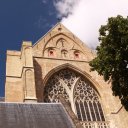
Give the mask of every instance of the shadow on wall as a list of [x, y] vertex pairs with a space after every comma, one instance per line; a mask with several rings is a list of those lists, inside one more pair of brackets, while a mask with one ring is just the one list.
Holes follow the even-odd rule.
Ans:
[[37, 102], [43, 102], [43, 91], [44, 89], [43, 85], [43, 81], [42, 77], [43, 79], [42, 72], [42, 68], [41, 67], [35, 59], [34, 60], [34, 64], [35, 78], [35, 82], [36, 90]]

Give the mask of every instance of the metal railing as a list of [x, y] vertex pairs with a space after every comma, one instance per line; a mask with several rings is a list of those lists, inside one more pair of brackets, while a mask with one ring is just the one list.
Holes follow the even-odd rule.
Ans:
[[83, 127], [84, 128], [110, 128], [110, 123], [105, 121], [86, 121], [88, 122], [82, 121], [81, 123]]

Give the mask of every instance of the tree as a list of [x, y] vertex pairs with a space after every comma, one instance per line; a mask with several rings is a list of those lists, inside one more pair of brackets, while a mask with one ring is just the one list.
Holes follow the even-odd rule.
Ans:
[[92, 71], [96, 70], [98, 73], [98, 74], [103, 76], [105, 81], [107, 81], [111, 80], [112, 86], [113, 95], [115, 96], [119, 96], [119, 98], [121, 101], [121, 103], [128, 112], [128, 16], [127, 18], [123, 18], [123, 17], [119, 15], [116, 17], [112, 17], [108, 19], [107, 25], [103, 25], [99, 30], [99, 36], [100, 46], [97, 46], [96, 51], [97, 49], [97, 57], [90, 62], [91, 70]]

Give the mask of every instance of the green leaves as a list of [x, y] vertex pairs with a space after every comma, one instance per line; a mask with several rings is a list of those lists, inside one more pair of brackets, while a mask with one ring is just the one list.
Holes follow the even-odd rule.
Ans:
[[128, 112], [128, 67], [127, 69], [128, 61], [128, 18], [123, 18], [123, 17], [119, 15], [116, 17], [112, 17], [108, 19], [108, 21], [107, 25], [102, 25], [100, 29], [99, 30], [99, 41], [102, 43], [96, 48], [97, 52], [97, 57], [90, 62], [91, 69], [92, 71], [96, 70], [98, 73], [98, 74], [103, 76], [105, 81], [108, 81], [111, 77], [112, 83], [112, 87], [113, 95], [118, 96], [119, 96], [120, 99], [122, 104]]

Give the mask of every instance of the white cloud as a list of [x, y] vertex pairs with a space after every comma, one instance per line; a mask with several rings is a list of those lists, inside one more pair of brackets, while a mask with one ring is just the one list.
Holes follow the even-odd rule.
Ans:
[[[128, 0], [58, 0], [55, 2], [55, 6], [58, 11], [58, 15], [62, 17], [62, 23], [68, 28], [84, 42], [89, 46], [89, 47], [94, 48], [98, 45], [98, 31], [101, 25], [106, 24], [107, 22], [108, 17], [117, 16], [117, 15], [121, 15], [126, 17], [128, 14]], [[66, 15], [68, 17], [63, 17]]]
[[79, 0], [54, 0], [54, 5], [56, 8], [58, 12], [57, 16], [60, 18], [61, 17], [66, 17], [73, 13], [74, 8], [77, 4]]

